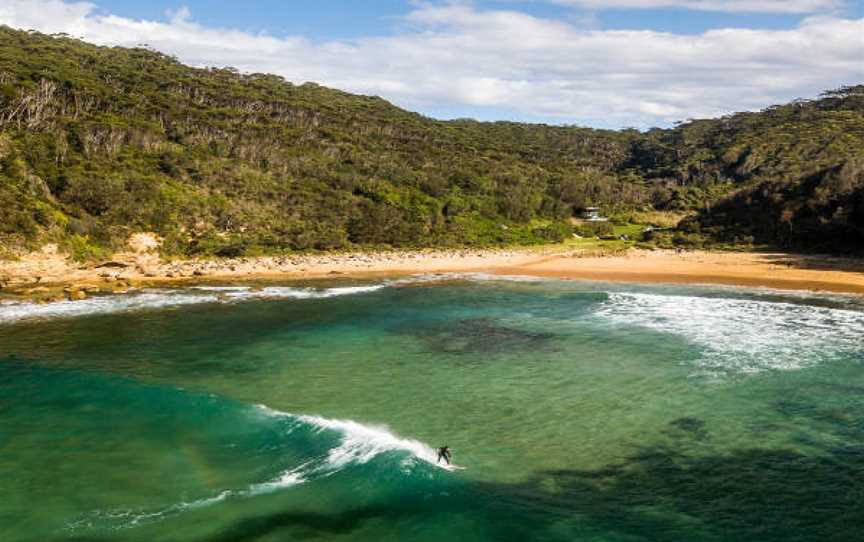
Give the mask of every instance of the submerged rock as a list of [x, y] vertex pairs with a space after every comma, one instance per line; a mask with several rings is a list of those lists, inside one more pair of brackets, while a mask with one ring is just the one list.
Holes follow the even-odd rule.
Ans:
[[674, 420], [669, 423], [670, 430], [664, 431], [674, 437], [679, 436], [682, 434], [686, 435], [690, 438], [701, 441], [706, 439], [709, 435], [705, 427], [706, 425], [705, 421], [694, 417], [682, 417]]
[[451, 324], [443, 324], [411, 331], [429, 350], [446, 353], [469, 354], [476, 353], [501, 354], [525, 350], [550, 349], [556, 334], [515, 328], [500, 324], [493, 318], [474, 318], [461, 320]]

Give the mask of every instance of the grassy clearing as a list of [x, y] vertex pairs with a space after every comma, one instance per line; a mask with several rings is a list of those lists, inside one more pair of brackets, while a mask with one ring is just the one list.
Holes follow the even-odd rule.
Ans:
[[692, 213], [669, 211], [639, 211], [630, 213], [625, 216], [620, 217], [622, 222], [662, 228], [674, 228], [683, 220], [693, 215]]
[[[602, 236], [584, 236], [580, 238], [573, 237], [565, 241], [564, 245], [568, 248], [603, 255], [625, 252], [641, 241], [642, 233], [649, 225], [642, 223], [617, 223], [609, 222], [610, 232]], [[627, 239], [620, 239], [623, 235]]]

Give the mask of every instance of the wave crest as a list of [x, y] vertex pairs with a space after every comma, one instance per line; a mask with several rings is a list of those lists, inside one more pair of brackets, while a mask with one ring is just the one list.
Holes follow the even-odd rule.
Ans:
[[244, 286], [204, 286], [181, 290], [161, 289], [151, 289], [124, 294], [100, 296], [76, 301], [60, 301], [44, 304], [28, 302], [3, 302], [0, 306], [0, 324], [35, 319], [60, 318], [156, 309], [195, 304], [223, 302], [235, 302], [258, 299], [319, 299], [373, 292], [386, 287], [386, 283], [377, 285], [322, 288], [279, 287], [256, 288]]
[[755, 373], [767, 370], [782, 370], [799, 369], [837, 358], [842, 355], [861, 350], [861, 331], [864, 327], [864, 312], [827, 307], [760, 300], [664, 295], [641, 293], [609, 293], [607, 301], [598, 307], [596, 314], [615, 324], [634, 325], [681, 336], [702, 347], [702, 356], [699, 362], [709, 372], [728, 372]]
[[309, 415], [296, 415], [272, 409], [264, 405], [255, 405], [253, 414], [284, 420], [288, 423], [277, 427], [290, 434], [299, 429], [308, 429], [313, 436], [326, 432], [336, 433], [339, 438], [338, 444], [329, 448], [324, 455], [310, 457], [267, 481], [251, 484], [244, 488], [223, 490], [213, 495], [192, 501], [176, 503], [160, 509], [138, 510], [123, 509], [109, 510], [98, 510], [67, 525], [66, 529], [70, 531], [99, 527], [115, 530], [132, 528], [166, 519], [228, 500], [247, 498], [274, 492], [330, 476], [353, 466], [363, 465], [386, 454], [396, 454], [395, 461], [385, 464], [386, 469], [398, 464], [398, 472], [410, 476], [418, 465], [423, 464], [450, 471], [462, 468], [454, 465], [442, 465], [437, 463], [437, 454], [430, 446], [417, 440], [399, 437], [383, 426], [366, 425], [350, 420], [337, 420]]

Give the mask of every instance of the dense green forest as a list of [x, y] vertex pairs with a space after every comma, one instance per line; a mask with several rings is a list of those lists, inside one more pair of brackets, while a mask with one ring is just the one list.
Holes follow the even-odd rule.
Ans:
[[670, 237], [675, 243], [697, 247], [713, 243], [769, 243], [818, 249], [857, 250], [864, 245], [864, 86], [844, 87], [816, 99], [718, 119], [689, 121], [671, 129], [615, 131], [503, 122], [440, 121], [402, 110], [377, 97], [358, 96], [312, 84], [294, 85], [273, 74], [243, 74], [231, 69], [194, 69], [152, 50], [97, 47], [66, 37], [0, 28], [0, 246], [8, 254], [54, 240], [82, 259], [121, 246], [134, 231], [157, 231], [165, 240], [164, 251], [181, 255], [233, 255], [302, 250], [328, 250], [364, 246], [420, 247], [541, 243], [566, 239], [572, 231], [569, 219], [586, 205], [601, 205], [607, 213], [623, 216], [634, 211], [679, 211], [691, 214]]

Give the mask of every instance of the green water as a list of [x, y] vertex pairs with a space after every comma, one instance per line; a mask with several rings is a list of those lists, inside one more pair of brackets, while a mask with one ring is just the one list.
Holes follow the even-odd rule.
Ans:
[[[0, 541], [186, 541], [383, 540], [716, 541], [861, 540], [864, 516], [864, 305], [856, 298], [807, 296], [728, 289], [628, 286], [556, 281], [501, 281], [474, 279], [361, 285], [339, 282], [297, 285], [263, 284], [264, 290], [167, 290], [46, 307], [0, 304]], [[461, 470], [449, 471], [436, 466], [433, 448], [448, 443]]]

